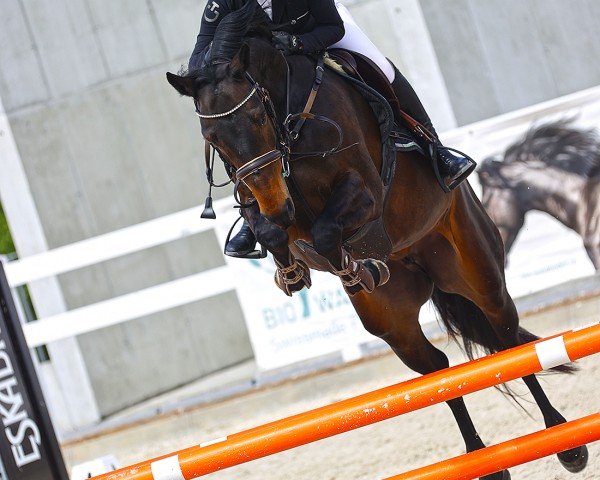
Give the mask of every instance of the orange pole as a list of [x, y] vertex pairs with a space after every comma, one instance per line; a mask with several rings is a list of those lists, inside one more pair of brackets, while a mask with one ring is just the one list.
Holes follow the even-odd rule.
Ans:
[[100, 476], [95, 480], [189, 480], [230, 467], [342, 433], [458, 397], [531, 374], [544, 369], [600, 352], [600, 324], [518, 347], [392, 386], [258, 427], [252, 429]]
[[460, 456], [386, 479], [390, 480], [470, 480], [504, 470], [511, 467], [529, 462], [592, 442], [600, 440], [600, 412], [587, 417], [557, 426]]

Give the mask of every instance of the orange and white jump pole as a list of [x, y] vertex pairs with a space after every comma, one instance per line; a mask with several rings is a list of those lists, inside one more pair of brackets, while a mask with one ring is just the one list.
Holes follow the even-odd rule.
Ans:
[[493, 355], [375, 391], [235, 434], [201, 444], [172, 454], [99, 476], [95, 480], [189, 480], [230, 467], [313, 442], [442, 402], [563, 364], [600, 352], [600, 323], [596, 325], [507, 350]]
[[496, 445], [492, 446], [396, 476], [388, 478], [387, 480], [471, 480], [564, 451], [589, 443], [600, 440], [600, 412], [589, 416]]

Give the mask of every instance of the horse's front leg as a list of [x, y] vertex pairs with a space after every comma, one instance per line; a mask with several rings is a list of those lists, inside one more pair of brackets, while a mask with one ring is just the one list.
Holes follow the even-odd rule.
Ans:
[[313, 224], [311, 231], [316, 252], [328, 260], [331, 267], [331, 272], [340, 277], [347, 293], [353, 295], [362, 290], [370, 293], [377, 287], [386, 283], [389, 279], [389, 269], [385, 263], [374, 259], [356, 260], [342, 247], [343, 233], [358, 229], [381, 214], [382, 202], [376, 201], [373, 192], [367, 188], [362, 178], [357, 172], [352, 171], [345, 174], [336, 184], [328, 201], [323, 211]]
[[257, 205], [252, 207], [245, 209], [244, 216], [249, 222], [251, 227], [254, 232], [258, 242], [266, 248], [273, 255], [277, 268], [275, 275], [275, 282], [277, 286], [289, 296], [305, 287], [310, 288], [312, 284], [310, 276], [310, 269], [303, 261], [295, 259], [288, 248], [289, 238], [287, 231], [270, 221], [265, 216], [261, 215]]
[[586, 251], [596, 270], [600, 272], [600, 244], [597, 237], [590, 240], [584, 237], [584, 244]]

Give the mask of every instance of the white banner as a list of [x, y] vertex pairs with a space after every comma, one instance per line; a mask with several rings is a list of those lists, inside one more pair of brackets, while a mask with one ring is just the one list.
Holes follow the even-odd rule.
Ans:
[[519, 297], [578, 278], [594, 274], [595, 270], [584, 248], [581, 238], [574, 232], [564, 226], [548, 215], [538, 212], [531, 212], [527, 215], [524, 227], [508, 257], [509, 262], [506, 272], [507, 282], [509, 291], [513, 297]]

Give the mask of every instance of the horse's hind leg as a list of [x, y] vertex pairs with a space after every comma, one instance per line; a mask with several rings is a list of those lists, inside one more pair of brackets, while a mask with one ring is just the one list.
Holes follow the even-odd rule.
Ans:
[[[466, 345], [472, 342], [478, 343], [493, 352], [520, 345], [536, 339], [534, 335], [520, 328], [517, 310], [506, 288], [503, 266], [504, 256], [501, 242], [497, 230], [476, 199], [471, 190], [466, 187], [457, 193], [457, 201], [450, 227], [427, 246], [437, 252], [435, 263], [423, 255], [420, 256], [437, 287], [434, 293], [434, 300], [446, 322], [458, 329], [466, 340]], [[531, 375], [523, 378], [540, 409], [547, 428], [566, 422], [565, 418], [553, 407], [535, 376]], [[568, 471], [575, 472], [582, 470], [587, 462], [587, 448], [583, 446], [558, 454], [559, 459]], [[568, 367], [561, 370], [568, 371]]]
[[[354, 296], [351, 300], [365, 327], [369, 332], [383, 339], [409, 368], [421, 374], [427, 374], [449, 367], [449, 361], [445, 354], [433, 346], [424, 335], [418, 320], [418, 315], [421, 307], [430, 297], [433, 285], [431, 281], [424, 273], [409, 271], [398, 261], [388, 261], [391, 275], [390, 281], [370, 294], [361, 292]], [[457, 422], [468, 452], [480, 449], [485, 447], [475, 428], [462, 398], [458, 398], [447, 402]], [[508, 480], [510, 476], [507, 471], [485, 477], [486, 480]]]

